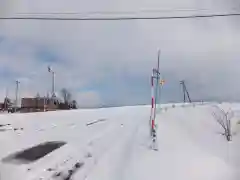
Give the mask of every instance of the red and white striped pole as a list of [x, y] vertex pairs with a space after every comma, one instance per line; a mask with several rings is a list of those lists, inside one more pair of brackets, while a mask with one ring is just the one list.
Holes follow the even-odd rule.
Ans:
[[155, 110], [155, 105], [154, 90], [154, 70], [152, 71], [151, 82], [151, 130], [153, 130], [155, 126], [155, 118], [154, 120], [155, 116], [154, 118]]

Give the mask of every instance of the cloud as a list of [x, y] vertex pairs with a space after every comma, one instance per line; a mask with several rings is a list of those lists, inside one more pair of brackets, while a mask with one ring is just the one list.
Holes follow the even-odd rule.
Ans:
[[[103, 104], [119, 105], [148, 103], [150, 98], [150, 86], [149, 81], [152, 67], [156, 66], [157, 54], [158, 49], [161, 49], [160, 68], [166, 83], [162, 90], [161, 102], [182, 100], [179, 81], [185, 78], [187, 87], [193, 99], [212, 99], [239, 100], [240, 84], [236, 79], [240, 74], [237, 67], [239, 54], [240, 36], [239, 18], [235, 17], [223, 18], [176, 20], [110, 21], [63, 21], [1, 20], [0, 39], [1, 86], [13, 89], [11, 94], [14, 95], [14, 82], [16, 78], [22, 79], [21, 92], [34, 95], [38, 92], [44, 95], [51, 90], [51, 76], [47, 71], [47, 66], [51, 65], [56, 73], [56, 87], [58, 91], [65, 86], [77, 95], [78, 101], [88, 106]], [[3, 1], [8, 10], [2, 14], [21, 15], [25, 13], [58, 13], [81, 12], [86, 13], [90, 11], [136, 11], [150, 9], [167, 10], [157, 15], [172, 15], [217, 12], [227, 12], [234, 6], [230, 3], [226, 7], [226, 1], [206, 0], [159, 1], [153, 0], [149, 1], [112, 1], [106, 0], [85, 2], [73, 0], [67, 2], [62, 0], [49, 2], [44, 0], [35, 2], [25, 1], [18, 7], [11, 1]], [[189, 11], [192, 9], [199, 9], [199, 11]], [[65, 16], [75, 16], [73, 13]]]
[[93, 91], [88, 91], [86, 92], [79, 92], [75, 94], [77, 95], [75, 95], [78, 100], [78, 106], [81, 107], [98, 107], [102, 105], [103, 103], [98, 93]]

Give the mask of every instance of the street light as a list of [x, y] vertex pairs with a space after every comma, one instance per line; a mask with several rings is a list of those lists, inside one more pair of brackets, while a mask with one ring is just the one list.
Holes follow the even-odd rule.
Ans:
[[55, 98], [56, 97], [55, 92], [55, 73], [49, 65], [48, 67], [48, 73], [49, 71], [52, 75], [52, 98]]
[[18, 93], [20, 81], [18, 80], [16, 80], [16, 93], [15, 91], [16, 95], [15, 106], [15, 111], [16, 111], [18, 104]]

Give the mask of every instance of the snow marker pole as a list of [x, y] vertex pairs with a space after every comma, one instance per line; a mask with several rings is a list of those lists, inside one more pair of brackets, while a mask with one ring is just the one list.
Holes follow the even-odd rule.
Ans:
[[156, 78], [155, 75], [155, 69], [153, 69], [151, 79], [151, 111], [150, 126], [151, 126], [150, 128], [150, 132], [152, 140], [152, 142], [151, 149], [156, 150], [158, 150], [156, 142], [157, 135], [156, 132], [156, 127], [155, 123], [156, 113], [156, 99], [155, 94], [154, 79]]
[[154, 118], [155, 111], [154, 106], [155, 102], [154, 95], [154, 70], [153, 70], [151, 78], [151, 131], [152, 133], [155, 125], [155, 118], [154, 120], [155, 116]]

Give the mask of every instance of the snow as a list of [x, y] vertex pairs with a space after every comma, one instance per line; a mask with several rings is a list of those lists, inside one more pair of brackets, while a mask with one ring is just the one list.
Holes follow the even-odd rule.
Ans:
[[[234, 113], [234, 117], [232, 120], [232, 127], [234, 134], [231, 142], [227, 142], [225, 137], [220, 134], [224, 132], [211, 114], [216, 110], [215, 103], [202, 104], [197, 104], [194, 108], [192, 104], [176, 104], [176, 108], [172, 108], [172, 104], [162, 105], [162, 110], [158, 109], [157, 120], [157, 141], [158, 151], [155, 151], [150, 148], [152, 143], [149, 130], [150, 106], [135, 106], [112, 108], [75, 110], [69, 111], [39, 113], [19, 114], [4, 114], [0, 115], [0, 124], [7, 125], [0, 127], [0, 160], [12, 154], [47, 141], [65, 141], [67, 144], [44, 157], [34, 162], [25, 164], [16, 164], [6, 163], [2, 161], [0, 165], [0, 180], [13, 180], [21, 178], [25, 180], [46, 179], [63, 179], [71, 175], [71, 179], [76, 180], [95, 180], [99, 179], [106, 180], [139, 180], [154, 179], [177, 180], [237, 180], [240, 176], [240, 156], [239, 152], [240, 144], [240, 126], [238, 123], [240, 119], [240, 104], [223, 103], [217, 105], [225, 110], [231, 109]], [[81, 166], [76, 168], [77, 163]]]

